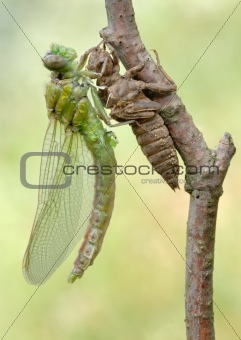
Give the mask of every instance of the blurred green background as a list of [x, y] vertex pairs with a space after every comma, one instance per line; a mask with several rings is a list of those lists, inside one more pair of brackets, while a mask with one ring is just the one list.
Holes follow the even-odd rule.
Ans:
[[[174, 194], [166, 184], [142, 184], [140, 176], [129, 178], [132, 186], [121, 175], [117, 180], [117, 192], [113, 217], [100, 255], [81, 280], [72, 285], [67, 284], [66, 279], [76, 255], [76, 249], [47, 283], [38, 288], [27, 284], [23, 278], [21, 268], [22, 258], [28, 241], [37, 203], [37, 191], [27, 189], [21, 185], [19, 177], [19, 166], [21, 155], [31, 151], [40, 151], [47, 124], [44, 95], [44, 87], [49, 75], [43, 67], [39, 56], [1, 3], [0, 11], [1, 43], [1, 97], [0, 136], [1, 160], [0, 193], [1, 204], [0, 252], [1, 264], [0, 297], [0, 337], [11, 327], [4, 339], [50, 339], [69, 340], [85, 339], [89, 340], [130, 339], [150, 340], [163, 339], [185, 340], [184, 306], [185, 263], [163, 232], [163, 228], [182, 255], [185, 256], [185, 234], [189, 197], [182, 189]], [[224, 184], [224, 194], [220, 201], [217, 230], [214, 280], [215, 320], [217, 340], [238, 339], [230, 324], [241, 337], [241, 298], [240, 294], [241, 272], [240, 260], [241, 256], [240, 191], [240, 155], [241, 141], [240, 113], [241, 7], [240, 5], [178, 92], [196, 124], [203, 133], [210, 147], [216, 147], [225, 130], [232, 134], [237, 150]], [[158, 50], [162, 64], [170, 76], [180, 85], [228, 17], [238, 1], [210, 0], [158, 0], [142, 1], [134, 0], [136, 18], [142, 38], [148, 49], [154, 48]], [[47, 0], [4, 1], [8, 8], [41, 56], [53, 41], [75, 48], [80, 54], [100, 41], [98, 31], [107, 25], [104, 1], [75, 0], [51, 2]], [[124, 164], [136, 147], [136, 141], [128, 125], [115, 130], [120, 142], [116, 150], [118, 164]], [[148, 164], [138, 147], [129, 164]], [[31, 164], [31, 181], [36, 183], [38, 178], [38, 164]]]

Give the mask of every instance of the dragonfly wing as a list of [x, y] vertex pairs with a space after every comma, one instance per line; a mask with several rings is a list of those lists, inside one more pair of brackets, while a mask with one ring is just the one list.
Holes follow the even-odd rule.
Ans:
[[47, 280], [66, 258], [80, 239], [88, 226], [89, 218], [93, 208], [94, 186], [95, 176], [87, 174], [86, 168], [93, 163], [92, 155], [88, 149], [83, 136], [79, 133], [68, 133], [63, 137], [61, 124], [58, 121], [50, 123], [54, 125], [49, 128], [45, 138], [43, 150], [60, 151], [69, 155], [71, 159], [71, 167], [65, 168], [70, 172], [75, 172], [71, 177], [71, 185], [66, 188], [58, 188], [57, 186], [65, 182], [66, 176], [63, 171], [63, 167], [70, 164], [62, 157], [48, 157], [42, 162], [41, 166], [40, 181], [46, 185], [54, 185], [54, 189], [39, 189], [39, 200], [35, 220], [27, 249], [25, 255], [23, 265], [23, 270], [25, 278], [30, 284], [41, 284]]
[[58, 156], [52, 156], [52, 153], [61, 152], [62, 146], [65, 138], [65, 134], [64, 127], [58, 120], [54, 119], [50, 119], [48, 127], [45, 136], [42, 151], [42, 153], [49, 154], [48, 156], [42, 156], [41, 159], [40, 172], [39, 181], [39, 185], [42, 185], [43, 187], [39, 189], [38, 196], [38, 205], [33, 226], [33, 229], [36, 225], [35, 221], [39, 218], [38, 217], [42, 210], [44, 205], [42, 203], [47, 201], [49, 195], [52, 190], [46, 189], [50, 186], [53, 185], [54, 177], [56, 173], [58, 161]]

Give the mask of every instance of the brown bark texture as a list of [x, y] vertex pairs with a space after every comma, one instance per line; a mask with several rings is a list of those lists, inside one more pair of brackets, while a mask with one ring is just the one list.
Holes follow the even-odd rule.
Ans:
[[[188, 340], [215, 340], [213, 305], [213, 276], [215, 233], [216, 221], [219, 199], [222, 194], [222, 184], [226, 175], [231, 159], [236, 151], [230, 134], [226, 132], [215, 150], [209, 149], [201, 133], [194, 124], [192, 117], [188, 114], [184, 105], [176, 93], [167, 94], [149, 93], [150, 99], [159, 103], [162, 107], [160, 113], [169, 131], [175, 146], [183, 160], [186, 167], [186, 178], [185, 189], [190, 195], [190, 204], [187, 228], [186, 263], [186, 331]], [[160, 86], [168, 83], [165, 72], [160, 71], [143, 44], [139, 34], [135, 20], [134, 12], [131, 0], [105, 0], [108, 22], [108, 27], [101, 30], [100, 34], [103, 39], [115, 49], [126, 70], [145, 61], [146, 65], [137, 78], [143, 81], [155, 83]]]

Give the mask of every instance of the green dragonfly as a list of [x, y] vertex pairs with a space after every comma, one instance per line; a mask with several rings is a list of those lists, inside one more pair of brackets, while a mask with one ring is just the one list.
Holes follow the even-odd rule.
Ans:
[[[67, 257], [79, 241], [84, 238], [68, 280], [71, 283], [82, 276], [84, 272], [92, 263], [100, 251], [105, 233], [109, 224], [113, 209], [115, 190], [115, 174], [113, 170], [116, 163], [113, 148], [117, 145], [117, 140], [113, 132], [105, 130], [100, 119], [108, 123], [108, 117], [101, 103], [91, 79], [95, 78], [99, 75], [84, 69], [90, 51], [86, 52], [77, 63], [75, 50], [56, 44], [52, 44], [51, 49], [43, 58], [44, 66], [51, 71], [51, 82], [47, 85], [45, 96], [49, 122], [43, 145], [40, 172], [40, 182], [37, 211], [23, 262], [23, 273], [27, 283], [39, 285], [46, 281]], [[70, 179], [70, 185], [65, 185], [66, 179]]]

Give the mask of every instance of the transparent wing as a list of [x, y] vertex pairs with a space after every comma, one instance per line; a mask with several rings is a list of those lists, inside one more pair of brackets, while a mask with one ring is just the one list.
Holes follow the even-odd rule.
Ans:
[[[44, 141], [43, 152], [62, 152], [68, 154], [72, 160], [70, 165], [64, 157], [48, 156], [42, 158], [40, 174], [40, 184], [49, 185], [54, 185], [54, 188], [50, 189], [43, 188], [39, 190], [38, 205], [34, 222], [28, 246], [25, 255], [23, 263], [23, 272], [26, 280], [32, 284], [41, 284], [49, 278], [51, 274], [55, 271], [66, 258], [73, 249], [76, 244], [81, 238], [88, 225], [89, 218], [93, 208], [94, 186], [95, 176], [87, 174], [86, 168], [90, 165], [94, 164], [91, 153], [88, 149], [83, 137], [80, 133], [75, 133], [69, 132], [65, 134], [62, 125], [56, 120], [50, 122]], [[66, 176], [64, 172], [64, 167], [67, 172], [75, 172], [71, 177], [71, 185], [66, 188], [60, 188], [58, 187], [66, 181]], [[71, 167], [65, 167], [71, 165]]]
[[[39, 185], [42, 185], [46, 187], [53, 185], [54, 177], [57, 167], [58, 161], [58, 157], [52, 155], [52, 153], [61, 152], [62, 145], [65, 138], [65, 134], [63, 125], [58, 120], [54, 119], [50, 119], [48, 127], [45, 136], [43, 144], [42, 153], [51, 154], [48, 156], [43, 156], [41, 159], [40, 174], [39, 181]], [[35, 217], [35, 221], [37, 220], [39, 215], [42, 210], [43, 206], [41, 203], [47, 201], [48, 196], [51, 191], [44, 189], [39, 189], [38, 198], [38, 205]], [[36, 224], [34, 221], [33, 229]]]

